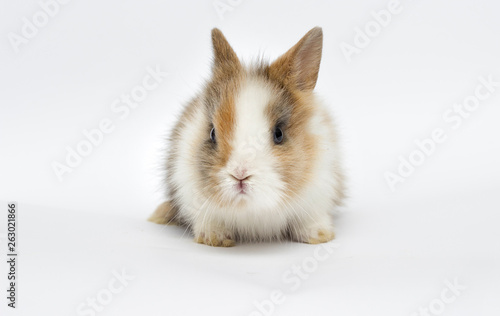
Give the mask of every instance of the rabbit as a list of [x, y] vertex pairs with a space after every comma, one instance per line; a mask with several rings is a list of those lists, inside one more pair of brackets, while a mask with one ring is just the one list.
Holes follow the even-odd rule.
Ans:
[[312, 244], [328, 242], [334, 238], [332, 211], [342, 204], [344, 196], [344, 180], [335, 125], [327, 109], [314, 93], [321, 61], [323, 36], [321, 27], [315, 27], [302, 37], [294, 46], [272, 63], [261, 61], [248, 66], [241, 62], [221, 31], [215, 27], [211, 32], [213, 51], [212, 75], [203, 88], [185, 107], [170, 136], [166, 164], [167, 200], [158, 207], [148, 220], [161, 224], [173, 223], [187, 227], [192, 233], [196, 242], [211, 246], [230, 247], [241, 241], [245, 242], [288, 239], [294, 241]]

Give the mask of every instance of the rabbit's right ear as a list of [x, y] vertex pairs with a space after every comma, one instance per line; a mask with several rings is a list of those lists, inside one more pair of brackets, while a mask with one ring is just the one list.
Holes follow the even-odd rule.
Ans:
[[269, 66], [269, 75], [272, 79], [276, 80], [286, 86], [304, 91], [312, 91], [315, 87], [318, 76], [322, 52], [323, 35], [321, 27], [315, 27], [308, 32], [302, 39], [284, 54]]
[[239, 72], [242, 68], [239, 60], [236, 54], [220, 30], [216, 28], [212, 29], [212, 39], [214, 59], [213, 64], [213, 71], [215, 75], [226, 76]]

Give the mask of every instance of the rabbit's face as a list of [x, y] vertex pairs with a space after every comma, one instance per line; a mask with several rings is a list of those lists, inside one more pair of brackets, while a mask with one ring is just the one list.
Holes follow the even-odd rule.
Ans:
[[239, 71], [221, 80], [212, 81], [207, 87], [204, 101], [208, 119], [205, 123], [205, 136], [200, 142], [196, 160], [200, 161], [199, 170], [202, 185], [218, 203], [233, 207], [240, 206], [258, 209], [269, 209], [279, 205], [286, 206], [287, 200], [295, 197], [302, 186], [310, 180], [312, 165], [316, 155], [317, 139], [314, 122], [314, 102], [311, 95], [282, 87], [266, 75], [269, 71], [269, 66], [251, 71]]

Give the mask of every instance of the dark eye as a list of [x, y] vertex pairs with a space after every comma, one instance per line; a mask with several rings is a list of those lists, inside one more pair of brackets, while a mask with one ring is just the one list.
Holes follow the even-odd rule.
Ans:
[[210, 138], [213, 143], [217, 142], [216, 141], [215, 128], [212, 128], [210, 132]]
[[274, 140], [275, 144], [281, 144], [283, 140], [283, 132], [280, 127], [276, 127], [274, 131]]

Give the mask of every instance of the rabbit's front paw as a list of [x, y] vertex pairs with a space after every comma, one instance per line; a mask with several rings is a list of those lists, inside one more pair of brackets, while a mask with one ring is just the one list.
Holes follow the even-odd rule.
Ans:
[[328, 229], [317, 229], [319, 230], [312, 231], [309, 237], [305, 242], [311, 244], [316, 244], [328, 242], [334, 239], [335, 235], [333, 231]]
[[226, 232], [214, 231], [207, 232], [202, 232], [194, 238], [197, 243], [204, 244], [209, 246], [218, 247], [231, 247], [235, 245], [235, 241], [230, 234]]

